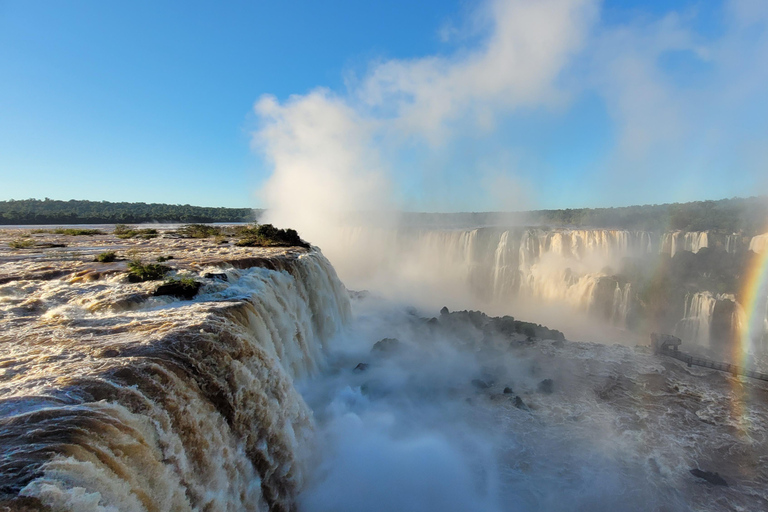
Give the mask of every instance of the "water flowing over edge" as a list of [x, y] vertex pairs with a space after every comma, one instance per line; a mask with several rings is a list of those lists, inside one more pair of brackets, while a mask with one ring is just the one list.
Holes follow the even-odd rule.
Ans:
[[3, 367], [19, 376], [4, 384], [0, 428], [2, 494], [21, 504], [25, 498], [56, 510], [101, 511], [186, 511], [292, 510], [304, 473], [299, 455], [313, 428], [312, 414], [293, 387], [293, 379], [316, 374], [324, 365], [324, 345], [351, 317], [348, 296], [331, 265], [317, 250], [292, 258], [274, 258], [262, 263], [269, 267], [225, 268], [226, 280], [206, 286], [194, 302], [149, 303], [128, 311], [99, 307], [106, 289], [119, 288], [119, 282], [102, 283], [76, 301], [67, 301], [16, 340], [3, 339], [5, 347], [13, 347], [3, 359]]

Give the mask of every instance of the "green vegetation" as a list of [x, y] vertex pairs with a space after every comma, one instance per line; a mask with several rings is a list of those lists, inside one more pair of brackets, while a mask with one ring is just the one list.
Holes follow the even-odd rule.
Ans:
[[97, 255], [94, 261], [99, 262], [105, 263], [112, 262], [116, 260], [116, 253], [113, 251], [106, 251], [108, 252], [104, 252]]
[[768, 227], [768, 196], [735, 198], [712, 201], [634, 206], [611, 208], [594, 208], [505, 212], [425, 213], [410, 213], [402, 215], [408, 223], [416, 226], [433, 227], [528, 226], [583, 228], [597, 228], [660, 231], [676, 230], [695, 231], [713, 230], [730, 233], [741, 233], [751, 236], [764, 232]]
[[156, 229], [146, 228], [139, 229], [122, 224], [115, 225], [114, 233], [117, 237], [122, 239], [137, 238], [148, 239], [157, 237], [158, 233]]
[[19, 249], [30, 248], [35, 246], [35, 241], [30, 238], [20, 238], [13, 240], [8, 243], [11, 248], [15, 249]]
[[194, 297], [198, 292], [202, 285], [203, 284], [193, 278], [188, 276], [177, 278], [169, 278], [154, 291], [154, 296], [161, 296], [168, 295], [182, 297], [188, 300]]
[[170, 255], [166, 256], [161, 256], [157, 257], [156, 261], [161, 263], [164, 262], [174, 259], [174, 256]]
[[156, 263], [149, 263], [145, 264], [138, 260], [133, 260], [128, 265], [130, 282], [141, 282], [162, 279], [172, 268]]
[[90, 229], [68, 228], [57, 228], [53, 230], [54, 235], [55, 234], [74, 236], [85, 236], [100, 235], [104, 234], [101, 230], [97, 229]]
[[46, 199], [42, 200], [33, 199], [0, 201], [0, 225], [25, 224], [96, 224], [162, 222], [196, 222], [200, 223], [223, 222], [248, 222], [256, 220], [262, 211], [248, 208], [216, 208], [179, 205], [136, 203], [121, 203], [73, 200], [65, 201]]
[[220, 236], [222, 235], [222, 228], [217, 226], [213, 226], [205, 224], [187, 224], [177, 229], [176, 234], [184, 238], [208, 238]]
[[292, 229], [280, 229], [276, 228], [271, 224], [263, 224], [239, 227], [234, 234], [240, 238], [234, 245], [251, 247], [254, 246], [265, 247], [269, 246], [278, 247], [285, 247], [296, 246], [308, 248], [310, 246], [301, 239], [296, 231]]

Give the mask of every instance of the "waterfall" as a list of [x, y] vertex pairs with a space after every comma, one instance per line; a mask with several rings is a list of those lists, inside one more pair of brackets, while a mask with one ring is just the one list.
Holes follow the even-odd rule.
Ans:
[[619, 327], [625, 327], [630, 305], [631, 283], [625, 283], [623, 287], [617, 282], [614, 292], [611, 319], [611, 323]]
[[[312, 415], [293, 385], [293, 379], [314, 374], [324, 365], [324, 346], [351, 317], [346, 291], [327, 260], [316, 251], [293, 258], [267, 259], [267, 268], [226, 269], [227, 283], [207, 285], [194, 301], [175, 302], [156, 309], [82, 315], [74, 323], [48, 322], [11, 344], [18, 376], [4, 392], [0, 407], [5, 412], [0, 427], [0, 486], [4, 495], [29, 497], [55, 510], [86, 511], [294, 511], [294, 499], [303, 482], [301, 449], [309, 440], [313, 426]], [[120, 284], [99, 284], [119, 289]]]
[[717, 299], [712, 293], [708, 292], [686, 293], [684, 313], [683, 319], [679, 321], [676, 330], [678, 334], [683, 340], [693, 342], [701, 346], [710, 348], [710, 328], [713, 314]]
[[752, 237], [749, 244], [749, 250], [756, 253], [760, 254], [764, 253], [768, 251], [768, 233], [763, 234]]
[[741, 236], [736, 234], [726, 235], [725, 244], [725, 249], [727, 253], [732, 254], [736, 254], [741, 248], [740, 246]]
[[493, 287], [493, 296], [494, 300], [499, 300], [512, 295], [516, 290], [518, 271], [512, 260], [514, 256], [514, 247], [510, 242], [510, 231], [504, 231], [500, 237], [494, 254], [493, 275], [492, 279]]
[[707, 232], [691, 232], [675, 231], [673, 232], [667, 232], [663, 234], [660, 248], [660, 252], [667, 253], [673, 258], [677, 252], [686, 251], [694, 253], [698, 253], [700, 250], [709, 246], [709, 236]]

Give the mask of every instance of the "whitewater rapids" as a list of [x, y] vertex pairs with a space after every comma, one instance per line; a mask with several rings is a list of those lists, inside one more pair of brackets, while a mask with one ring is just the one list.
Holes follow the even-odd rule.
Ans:
[[[187, 246], [183, 256], [176, 252], [175, 265], [185, 274], [207, 282], [193, 301], [151, 296], [152, 283], [127, 284], [118, 264], [94, 264], [88, 248], [63, 255], [49, 250], [27, 255], [26, 263], [12, 254], [3, 262], [0, 304], [2, 313], [0, 373], [0, 491], [11, 506], [74, 511], [291, 511], [305, 471], [298, 456], [312, 433], [312, 414], [293, 386], [293, 380], [316, 374], [323, 365], [324, 346], [349, 319], [349, 300], [328, 261], [318, 251], [253, 249], [242, 255], [233, 247], [225, 255], [230, 259], [210, 264], [221, 248], [187, 247], [194, 242], [160, 240], [135, 244], [132, 249], [145, 259]], [[215, 273], [215, 279], [203, 279], [204, 273]]]

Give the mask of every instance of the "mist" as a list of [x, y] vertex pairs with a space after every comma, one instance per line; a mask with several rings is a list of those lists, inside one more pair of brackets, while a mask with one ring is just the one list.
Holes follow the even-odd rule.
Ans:
[[[301, 511], [404, 510], [552, 511], [571, 510], [692, 510], [701, 505], [691, 468], [735, 468], [714, 453], [734, 436], [719, 419], [716, 435], [696, 423], [729, 400], [730, 384], [716, 376], [702, 384], [697, 375], [661, 362], [644, 348], [651, 330], [685, 337], [686, 347], [723, 358], [737, 333], [738, 292], [714, 294], [695, 287], [731, 288], [749, 253], [750, 234], [690, 229], [528, 225], [525, 216], [504, 215], [529, 209], [650, 204], [748, 194], [766, 184], [764, 151], [755, 148], [768, 141], [768, 109], [762, 89], [768, 45], [768, 16], [752, 1], [725, 2], [721, 33], [704, 33], [692, 11], [634, 14], [616, 22], [601, 2], [586, 0], [492, 0], [476, 4], [466, 18], [445, 27], [446, 51], [410, 59], [378, 58], [348, 73], [344, 92], [321, 87], [283, 99], [267, 95], [257, 101], [253, 146], [272, 172], [258, 194], [267, 210], [261, 221], [294, 228], [328, 257], [354, 298], [355, 324], [332, 346], [327, 373], [298, 385], [316, 418], [316, 438], [306, 457], [310, 473], [299, 501]], [[410, 212], [502, 212], [477, 222], [426, 225]], [[578, 121], [589, 103], [597, 101], [605, 133]], [[692, 86], [669, 60], [682, 59], [703, 77]], [[497, 323], [532, 322], [529, 334], [499, 332]], [[565, 340], [535, 335], [535, 323], [563, 331]], [[691, 334], [691, 325], [720, 330], [722, 340]], [[733, 269], [716, 283], [707, 265]], [[439, 313], [444, 305], [450, 310], [479, 310], [502, 319], [490, 319], [479, 313]], [[719, 504], [738, 499], [729, 493]]]
[[[424, 307], [474, 308], [501, 314], [531, 314], [534, 321], [551, 321], [577, 339], [621, 340], [610, 320], [597, 329], [583, 319], [586, 296], [604, 269], [622, 270], [615, 254], [589, 258], [549, 257], [537, 262], [530, 275], [535, 282], [521, 301], [502, 290], [479, 290], [474, 280], [474, 256], [456, 251], [476, 249], [442, 246], [436, 239], [443, 235], [414, 235], [413, 218], [400, 211], [517, 211], [540, 207], [650, 203], [702, 198], [704, 186], [726, 193], [749, 195], [765, 183], [764, 160], [755, 150], [733, 151], [743, 141], [768, 141], [768, 123], [759, 120], [745, 135], [739, 112], [768, 114], [759, 86], [765, 66], [753, 66], [768, 50], [765, 10], [746, 0], [725, 2], [722, 33], [716, 37], [700, 35], [695, 13], [671, 10], [661, 14], [631, 17], [619, 23], [606, 21], [603, 3], [586, 0], [492, 0], [480, 3], [442, 28], [445, 52], [408, 59], [377, 58], [362, 69], [349, 69], [344, 92], [321, 87], [283, 99], [265, 95], [254, 105], [258, 124], [251, 143], [272, 173], [258, 193], [267, 211], [261, 221], [296, 229], [330, 259], [348, 288], [374, 291]], [[545, 119], [554, 127], [587, 97], [599, 98], [617, 134], [579, 166], [553, 167], [544, 163], [533, 140], [544, 136], [531, 116]], [[693, 66], [705, 66], [709, 73], [692, 89], [665, 63], [672, 58], [683, 58]], [[577, 277], [592, 276], [581, 286], [540, 286], [567, 272]], [[569, 161], [568, 146], [563, 140], [562, 161]], [[534, 138], [521, 136], [529, 126]], [[480, 226], [444, 226], [447, 230]], [[496, 264], [494, 272], [509, 271]]]
[[[663, 505], [669, 510], [686, 510], [672, 475], [687, 456], [677, 447], [663, 454], [659, 446], [643, 446], [643, 441], [622, 435], [620, 426], [635, 413], [618, 404], [608, 405], [595, 394], [611, 379], [619, 360], [642, 372], [644, 363], [627, 360], [627, 348], [582, 347], [605, 361], [588, 371], [560, 343], [532, 345], [522, 336], [504, 334], [493, 321], [445, 311], [431, 320], [420, 311], [370, 296], [353, 301], [356, 321], [345, 337], [334, 344], [328, 375], [299, 384], [306, 401], [313, 408], [318, 425], [312, 472], [300, 500], [301, 511], [473, 510], [486, 511], [647, 510]], [[679, 425], [671, 424], [658, 433], [660, 438], [673, 437]], [[554, 391], [541, 385], [549, 379]]]

